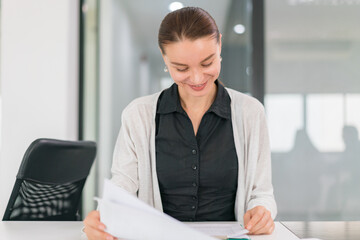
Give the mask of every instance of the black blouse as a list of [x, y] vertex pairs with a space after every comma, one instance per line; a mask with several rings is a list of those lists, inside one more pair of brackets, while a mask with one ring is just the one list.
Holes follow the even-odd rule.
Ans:
[[175, 83], [169, 88], [162, 92], [157, 103], [156, 126], [156, 167], [163, 207], [165, 213], [181, 221], [235, 221], [234, 208], [238, 177], [238, 161], [234, 141], [231, 118], [230, 98], [225, 88], [216, 81], [217, 87], [217, 94], [215, 100], [201, 120], [196, 137], [190, 119], [181, 106], [177, 87]]

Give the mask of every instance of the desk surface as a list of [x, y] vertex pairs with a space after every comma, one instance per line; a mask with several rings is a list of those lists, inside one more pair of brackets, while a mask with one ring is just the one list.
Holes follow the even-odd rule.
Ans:
[[60, 239], [67, 240], [81, 240], [81, 229], [84, 223], [80, 222], [51, 222], [29, 221], [9, 221], [5, 222], [1, 221], [0, 224], [0, 239], [3, 240], [60, 240]]
[[[325, 240], [360, 240], [360, 221], [355, 222], [281, 222], [276, 222], [276, 227], [273, 235], [251, 236], [251, 240], [289, 240], [303, 238], [319, 238]], [[0, 239], [3, 240], [70, 240], [81, 240], [81, 229], [84, 223], [80, 222], [41, 222], [33, 221], [29, 222], [23, 221], [12, 221], [8, 222], [0, 222]]]
[[324, 222], [318, 221], [320, 222], [281, 222], [285, 226], [296, 235], [301, 238], [317, 238], [325, 240], [360, 240], [360, 221], [344, 222], [338, 222], [334, 221], [334, 222], [330, 221]]
[[[7, 222], [0, 222], [0, 239], [3, 240], [71, 240], [81, 240], [81, 229], [84, 223], [80, 222], [46, 222], [30, 221], [11, 221]], [[276, 227], [274, 233], [271, 235], [255, 236], [251, 236], [251, 240], [287, 240], [298, 239], [295, 235], [284, 227], [280, 222], [276, 222]]]

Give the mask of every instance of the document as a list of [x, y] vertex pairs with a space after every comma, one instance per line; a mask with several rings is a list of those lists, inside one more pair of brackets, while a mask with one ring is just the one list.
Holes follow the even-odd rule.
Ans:
[[250, 232], [248, 230], [243, 228], [240, 224], [236, 222], [232, 222], [226, 223], [227, 222], [217, 223], [213, 222], [211, 223], [187, 223], [187, 226], [189, 226], [195, 229], [208, 235], [215, 236], [218, 238], [223, 239], [250, 239], [246, 234]]
[[105, 180], [103, 198], [98, 200], [99, 203], [100, 219], [106, 226], [106, 231], [110, 234], [121, 239], [142, 240], [182, 240], [186, 239], [209, 240], [214, 240], [216, 239], [202, 232], [192, 228], [181, 222], [157, 210], [138, 199], [124, 190], [116, 186], [109, 180]]

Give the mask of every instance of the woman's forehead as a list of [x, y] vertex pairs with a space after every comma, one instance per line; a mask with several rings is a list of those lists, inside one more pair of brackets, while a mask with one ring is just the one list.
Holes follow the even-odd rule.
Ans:
[[219, 46], [215, 38], [204, 37], [206, 38], [201, 38], [194, 40], [185, 39], [178, 42], [167, 44], [165, 47], [166, 57], [171, 61], [184, 61], [199, 60], [201, 61], [208, 57], [211, 54], [216, 54]]

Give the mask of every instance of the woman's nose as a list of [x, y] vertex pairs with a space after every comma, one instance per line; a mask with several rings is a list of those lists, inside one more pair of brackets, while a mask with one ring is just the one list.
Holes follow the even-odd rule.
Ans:
[[203, 75], [201, 71], [197, 70], [193, 70], [191, 74], [191, 80], [194, 85], [199, 84], [201, 84], [203, 80]]

